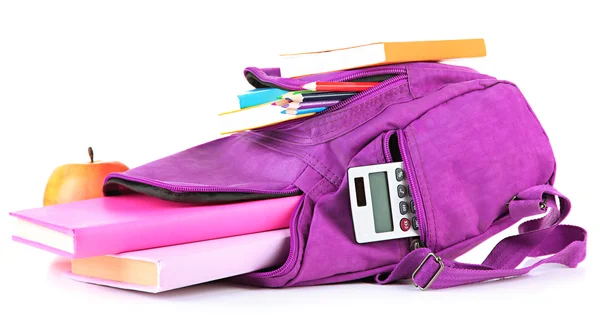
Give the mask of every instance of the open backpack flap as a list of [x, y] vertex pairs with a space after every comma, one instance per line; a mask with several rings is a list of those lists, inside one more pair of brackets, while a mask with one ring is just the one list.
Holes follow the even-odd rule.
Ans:
[[[238, 276], [234, 280], [263, 287], [279, 287], [335, 283], [371, 277], [381, 284], [412, 278], [418, 288], [441, 288], [525, 274], [543, 263], [559, 263], [573, 268], [585, 258], [586, 232], [581, 227], [560, 224], [570, 211], [570, 201], [553, 187], [556, 165], [549, 139], [523, 96], [514, 84], [485, 75], [468, 68], [436, 63], [407, 63], [322, 74], [299, 78], [280, 78], [278, 69], [247, 68], [244, 73], [249, 83], [256, 87], [275, 87], [299, 91], [303, 84], [314, 81], [381, 81], [377, 86], [355, 95], [316, 115], [227, 136], [177, 153], [122, 173], [113, 173], [106, 178], [104, 191], [107, 196], [135, 192], [167, 200], [200, 204], [223, 203], [296, 195], [303, 195], [290, 222], [290, 251], [286, 262], [277, 269]], [[348, 168], [394, 162], [404, 163], [418, 224], [419, 238], [403, 238], [359, 244], [355, 240], [350, 203]], [[452, 260], [525, 217], [534, 218], [519, 225], [519, 234], [503, 239], [480, 265], [466, 264]], [[527, 257], [537, 257], [552, 255], [526, 268], [515, 268]]]

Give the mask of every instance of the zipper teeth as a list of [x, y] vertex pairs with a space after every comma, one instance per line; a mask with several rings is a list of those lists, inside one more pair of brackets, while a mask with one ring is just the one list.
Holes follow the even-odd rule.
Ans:
[[[340, 74], [340, 75], [328, 80], [334, 82], [341, 82], [359, 78], [378, 75], [391, 74], [399, 74], [403, 73], [406, 74], [406, 69], [402, 68], [372, 68], [360, 72], [344, 74]], [[295, 83], [290, 83], [283, 81], [272, 82], [281, 88], [289, 90], [301, 90], [301, 86], [305, 84], [301, 82]], [[261, 70], [259, 71], [253, 68], [250, 68], [249, 71], [262, 81], [269, 81], [271, 77], [267, 75]]]
[[295, 239], [290, 236], [290, 253], [284, 264], [279, 268], [269, 272], [259, 273], [252, 274], [251, 276], [258, 278], [267, 278], [271, 277], [278, 276], [287, 272], [288, 272], [290, 267], [293, 266], [293, 263], [296, 259], [296, 247], [297, 243], [296, 242], [297, 238]]
[[393, 157], [392, 157], [390, 148], [389, 144], [390, 138], [394, 133], [394, 131], [389, 131], [385, 136], [383, 141], [384, 147], [383, 145], [384, 154], [386, 162], [391, 162], [393, 161]]
[[[311, 116], [307, 117], [280, 123], [270, 126], [263, 127], [256, 129], [256, 131], [286, 128], [298, 124], [298, 120], [306, 120], [326, 114], [340, 109], [355, 101], [359, 100], [370, 95], [375, 92], [387, 87], [390, 85], [407, 78], [406, 69], [402, 68], [394, 68], [390, 69], [379, 69], [375, 71], [356, 73], [346, 76], [340, 80], [341, 79], [333, 79], [330, 81], [345, 81], [367, 76], [386, 74], [397, 74], [398, 76], [388, 79], [367, 90], [360, 92], [326, 109]], [[257, 77], [261, 76], [264, 78], [269, 78], [261, 72], [257, 73], [251, 70]], [[283, 88], [286, 84], [280, 83], [279, 86]]]
[[160, 181], [142, 178], [136, 178], [120, 173], [114, 173], [106, 177], [105, 183], [112, 178], [116, 178], [146, 184], [176, 192], [225, 192], [253, 193], [262, 194], [285, 195], [301, 192], [299, 188], [295, 188], [284, 190], [268, 190], [252, 189], [230, 188], [208, 187], [189, 187], [178, 185], [168, 184]]
[[386, 69], [379, 69], [371, 71], [364, 71], [357, 73], [352, 74], [343, 78], [339, 78], [339, 82], [347, 81], [351, 80], [368, 76], [373, 76], [389, 74], [399, 74], [406, 73], [406, 69], [402, 68], [390, 68]]
[[[392, 72], [387, 73], [389, 74], [395, 73], [399, 75], [392, 78], [386, 80], [380, 83], [375, 86], [368, 89], [338, 103], [330, 107], [323, 111], [319, 112], [312, 116], [313, 117], [319, 116], [328, 113], [339, 110], [340, 109], [351, 103], [359, 100], [383, 89], [399, 81], [406, 80], [407, 77], [405, 69], [397, 69]], [[356, 79], [356, 77], [353, 77], [346, 80]]]
[[299, 239], [298, 234], [297, 223], [301, 213], [300, 207], [304, 207], [304, 201], [302, 200], [297, 204], [296, 208], [292, 214], [292, 220], [290, 224], [290, 252], [286, 260], [283, 265], [276, 269], [272, 271], [266, 272], [262, 272], [254, 273], [249, 275], [250, 277], [261, 278], [265, 278], [277, 276], [281, 275], [288, 272], [290, 267], [294, 267], [293, 266], [297, 258], [298, 242]]
[[406, 140], [404, 136], [403, 132], [399, 131], [398, 135], [401, 155], [406, 171], [409, 188], [411, 191], [413, 199], [415, 202], [415, 208], [418, 221], [419, 225], [419, 230], [421, 237], [421, 241], [426, 244], [427, 227], [427, 223], [425, 220], [425, 215], [422, 209], [423, 204], [421, 195], [419, 190], [416, 184], [415, 178], [416, 174], [412, 165], [412, 160], [409, 153], [407, 151]]

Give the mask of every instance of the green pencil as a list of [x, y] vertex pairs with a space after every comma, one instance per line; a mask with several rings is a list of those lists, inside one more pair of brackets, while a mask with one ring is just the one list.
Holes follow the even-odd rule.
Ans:
[[316, 91], [308, 90], [300, 90], [302, 91], [289, 92], [287, 93], [276, 97], [276, 99], [280, 100], [281, 99], [285, 99], [283, 98], [288, 97], [291, 95], [305, 94], [312, 93], [316, 93]]

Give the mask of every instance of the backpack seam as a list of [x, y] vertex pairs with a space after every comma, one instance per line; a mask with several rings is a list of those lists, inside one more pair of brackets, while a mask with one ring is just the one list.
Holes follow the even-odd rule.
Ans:
[[[427, 191], [427, 197], [429, 205], [432, 205], [431, 196], [429, 188], [429, 185], [426, 173], [422, 169], [422, 159], [420, 151], [414, 131], [414, 128], [411, 126], [407, 126], [407, 133], [410, 129], [410, 133], [412, 136], [413, 144], [418, 158], [419, 168], [420, 168], [424, 178], [424, 184]], [[433, 243], [431, 248], [434, 252], [437, 245], [437, 229], [435, 215], [433, 206], [431, 207], [431, 214], [432, 226], [431, 226], [427, 226], [428, 230], [431, 227], [432, 234], [433, 238]], [[413, 160], [413, 167], [414, 165], [414, 157]], [[424, 238], [426, 241], [427, 237]]]

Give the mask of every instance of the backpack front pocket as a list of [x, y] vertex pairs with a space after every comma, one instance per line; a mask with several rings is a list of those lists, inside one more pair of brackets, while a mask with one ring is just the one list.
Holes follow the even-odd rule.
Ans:
[[529, 187], [546, 183], [550, 180], [554, 170], [554, 161], [548, 140], [539, 123], [516, 88], [508, 83], [499, 83], [482, 90], [470, 92], [452, 99], [429, 110], [402, 130], [400, 145], [411, 161], [412, 177], [418, 187], [427, 247], [436, 252], [483, 234], [497, 220], [501, 219], [508, 211], [506, 204], [515, 194]]

